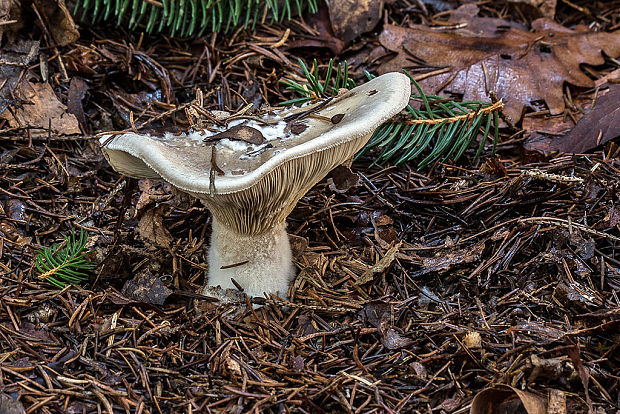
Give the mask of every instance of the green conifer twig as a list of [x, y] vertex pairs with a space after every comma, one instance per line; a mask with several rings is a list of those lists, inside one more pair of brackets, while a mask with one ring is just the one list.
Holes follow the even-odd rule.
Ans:
[[207, 32], [225, 32], [240, 26], [254, 28], [255, 24], [266, 16], [271, 16], [271, 22], [279, 22], [292, 17], [294, 13], [301, 14], [306, 7], [314, 14], [317, 10], [317, 0], [284, 0], [282, 6], [278, 0], [76, 0], [73, 15], [90, 23], [115, 22], [118, 27], [124, 24], [131, 30], [136, 30], [142, 25], [147, 33], [165, 33], [173, 37], [200, 36]]
[[86, 271], [91, 270], [97, 266], [86, 259], [88, 252], [84, 250], [87, 242], [87, 233], [81, 230], [78, 236], [72, 229], [71, 234], [64, 237], [64, 242], [36, 252], [35, 266], [40, 273], [39, 278], [48, 282], [60, 288], [65, 287], [67, 283], [80, 284], [88, 279]]
[[[422, 168], [440, 159], [457, 161], [472, 144], [478, 133], [483, 132], [474, 160], [478, 159], [493, 128], [493, 153], [497, 142], [499, 133], [498, 111], [504, 106], [501, 101], [495, 103], [472, 101], [459, 102], [443, 97], [425, 94], [419, 85], [408, 72], [403, 71], [411, 80], [417, 91], [411, 95], [411, 100], [421, 102], [421, 109], [415, 109], [409, 105], [399, 114], [376, 129], [369, 141], [357, 157], [373, 148], [378, 150], [377, 158], [374, 163], [382, 163], [396, 160], [395, 164], [405, 163], [420, 156], [432, 147], [431, 151], [418, 163], [418, 167]], [[286, 105], [298, 104], [309, 101], [337, 95], [340, 88], [349, 88], [356, 85], [348, 76], [348, 67], [346, 61], [334, 71], [334, 62], [330, 60], [322, 82], [316, 59], [313, 63], [313, 69], [309, 70], [304, 62], [300, 60], [300, 66], [307, 82], [303, 84], [287, 79], [281, 81], [288, 89], [302, 97], [282, 102]], [[375, 77], [366, 72], [368, 79]]]

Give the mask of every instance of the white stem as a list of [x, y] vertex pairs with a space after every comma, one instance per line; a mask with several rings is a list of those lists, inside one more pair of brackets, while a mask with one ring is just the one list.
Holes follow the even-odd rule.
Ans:
[[295, 268], [292, 262], [292, 256], [285, 221], [266, 232], [258, 235], [239, 234], [229, 227], [217, 221], [214, 216], [213, 220], [211, 242], [208, 257], [209, 268], [208, 283], [213, 286], [219, 285], [224, 289], [228, 288], [237, 289], [230, 279], [233, 278], [244, 290], [249, 296], [263, 296], [263, 293], [279, 293], [282, 297], [286, 296], [289, 284], [295, 276]]

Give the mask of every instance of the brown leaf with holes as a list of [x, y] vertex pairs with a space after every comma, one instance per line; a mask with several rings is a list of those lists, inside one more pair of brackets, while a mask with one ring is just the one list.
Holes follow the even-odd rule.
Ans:
[[463, 100], [489, 101], [488, 94], [492, 90], [504, 101], [506, 114], [518, 121], [524, 105], [535, 106], [544, 101], [552, 114], [562, 113], [565, 108], [562, 86], [564, 82], [587, 88], [594, 87], [594, 82], [580, 68], [580, 64], [599, 65], [605, 62], [603, 53], [613, 58], [620, 56], [620, 30], [610, 33], [589, 31], [584, 26], [568, 29], [545, 18], [535, 20], [532, 24], [532, 33], [499, 19], [476, 18], [477, 6], [470, 4], [461, 7], [454, 12], [451, 20], [466, 27], [451, 32], [434, 30], [423, 25], [412, 25], [411, 29], [386, 24], [379, 38], [381, 44], [390, 51], [398, 52], [397, 56], [381, 65], [379, 69], [380, 73], [407, 69], [414, 74], [432, 72], [439, 73], [419, 81], [425, 92], [463, 95]]
[[238, 125], [232, 127], [225, 131], [215, 134], [204, 139], [204, 142], [216, 142], [222, 139], [228, 139], [232, 140], [243, 141], [251, 144], [258, 145], [264, 143], [265, 139], [262, 133], [258, 129], [248, 126]]

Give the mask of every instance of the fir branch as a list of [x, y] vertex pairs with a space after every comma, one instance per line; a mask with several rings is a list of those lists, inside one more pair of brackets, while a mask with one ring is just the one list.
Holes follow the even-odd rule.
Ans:
[[294, 13], [301, 14], [306, 7], [314, 14], [318, 9], [316, 0], [284, 0], [281, 8], [278, 0], [76, 0], [73, 15], [89, 23], [115, 22], [117, 26], [125, 25], [129, 30], [137, 30], [141, 27], [148, 33], [165, 33], [173, 37], [200, 36], [207, 32], [227, 32], [240, 26], [253, 28], [258, 21], [263, 22], [266, 16], [271, 16], [271, 22], [279, 22], [292, 17]]
[[330, 59], [326, 70], [322, 77], [326, 81], [320, 82], [319, 68], [316, 58], [313, 62], [312, 69], [308, 68], [302, 59], [298, 59], [299, 64], [304, 75], [308, 83], [303, 85], [288, 79], [283, 79], [279, 81], [285, 85], [287, 89], [303, 96], [300, 98], [293, 99], [280, 103], [283, 105], [297, 105], [308, 101], [321, 99], [330, 96], [336, 96], [342, 88], [350, 89], [356, 86], [355, 82], [349, 77], [348, 64], [346, 61], [334, 68], [334, 61]]
[[86, 271], [91, 270], [97, 266], [88, 261], [86, 256], [89, 252], [84, 250], [87, 242], [87, 233], [81, 230], [78, 237], [72, 229], [71, 234], [64, 237], [64, 242], [36, 252], [35, 266], [40, 273], [39, 278], [48, 282], [60, 288], [65, 287], [67, 283], [80, 284], [88, 279]]
[[[415, 109], [409, 105], [399, 114], [375, 130], [368, 143], [357, 156], [358, 157], [373, 148], [379, 151], [375, 163], [382, 163], [395, 160], [396, 165], [416, 159], [430, 148], [430, 153], [418, 163], [418, 167], [422, 168], [441, 159], [455, 162], [471, 147], [476, 136], [483, 133], [474, 160], [478, 159], [491, 132], [492, 126], [494, 130], [493, 147], [494, 153], [499, 133], [498, 128], [499, 124], [498, 113], [503, 106], [501, 100], [493, 103], [472, 101], [459, 102], [443, 97], [425, 94], [418, 83], [405, 71], [418, 93], [412, 93], [410, 100], [420, 102], [421, 109]], [[338, 64], [337, 71], [333, 70], [334, 64], [331, 59], [322, 78], [319, 74], [318, 65], [314, 60], [311, 71], [300, 59], [300, 66], [307, 82], [303, 84], [287, 79], [281, 81], [288, 89], [301, 96], [281, 103], [285, 105], [297, 104], [337, 95], [339, 88], [355, 86], [354, 82], [348, 77], [348, 67], [345, 60], [344, 65]], [[368, 79], [375, 77], [366, 72]]]

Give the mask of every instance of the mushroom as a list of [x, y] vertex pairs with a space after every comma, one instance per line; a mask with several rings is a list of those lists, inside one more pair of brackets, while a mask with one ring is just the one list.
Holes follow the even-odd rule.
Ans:
[[136, 178], [162, 178], [181, 190], [199, 198], [211, 212], [213, 217], [210, 249], [208, 255], [208, 284], [225, 288], [235, 288], [232, 279], [250, 296], [262, 296], [265, 292], [285, 294], [295, 273], [285, 220], [300, 198], [332, 169], [353, 157], [366, 143], [377, 127], [400, 111], [408, 104], [410, 93], [410, 80], [402, 73], [387, 73], [336, 97], [294, 109], [274, 110], [259, 116], [234, 116], [227, 119], [228, 125], [192, 131], [179, 135], [167, 134], [161, 137], [132, 133], [102, 137], [100, 141], [108, 161], [117, 172]]

